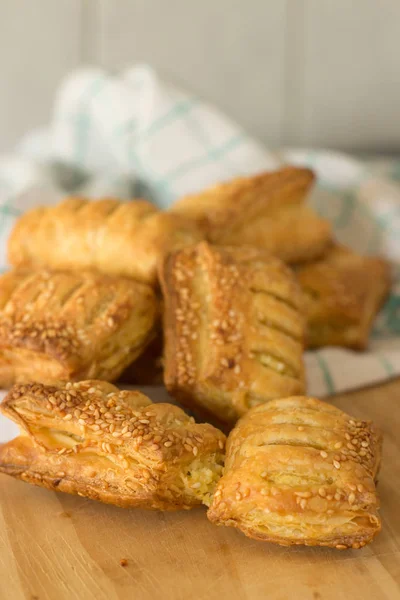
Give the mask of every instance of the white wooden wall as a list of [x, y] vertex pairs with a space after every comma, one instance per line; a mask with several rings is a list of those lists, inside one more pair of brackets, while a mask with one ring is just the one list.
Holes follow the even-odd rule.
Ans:
[[51, 109], [53, 93], [64, 74], [79, 64], [94, 63], [113, 69], [139, 61], [149, 62], [163, 73], [215, 103], [261, 139], [272, 145], [293, 144], [376, 151], [400, 149], [400, 0], [0, 0], [0, 150], [10, 149], [21, 134], [31, 127], [46, 123]]

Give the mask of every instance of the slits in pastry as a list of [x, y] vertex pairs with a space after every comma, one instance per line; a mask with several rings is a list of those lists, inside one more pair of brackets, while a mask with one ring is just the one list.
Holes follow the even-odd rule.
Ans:
[[332, 345], [363, 349], [367, 346], [369, 334], [374, 318], [390, 288], [390, 265], [382, 258], [361, 256], [342, 246], [335, 246], [325, 257], [316, 262], [300, 266], [297, 270], [297, 277], [305, 295], [305, 308], [308, 322], [306, 340], [309, 347]]
[[165, 384], [170, 393], [188, 406], [200, 408], [224, 422], [233, 423], [252, 406], [274, 398], [304, 393], [305, 389], [303, 359], [303, 319], [301, 313], [301, 292], [290, 269], [279, 260], [259, 249], [250, 247], [233, 248], [213, 247], [204, 241], [196, 246], [170, 254], [164, 262], [160, 275], [165, 304], [164, 317], [165, 346], [164, 351]]
[[379, 504], [374, 481], [379, 467], [381, 452], [381, 437], [371, 423], [354, 419], [335, 407], [312, 398], [294, 397], [268, 402], [249, 411], [239, 422], [228, 438], [225, 470], [213, 498], [207, 517], [214, 523], [236, 527], [250, 537], [283, 545], [302, 544], [313, 546], [330, 546], [338, 549], [359, 548], [371, 541], [382, 527], [378, 511]]
[[242, 177], [210, 188], [196, 195], [185, 197], [174, 204], [170, 210], [174, 212], [195, 219], [203, 228], [209, 241], [222, 245], [253, 245], [269, 251], [286, 262], [295, 263], [316, 258], [322, 254], [331, 243], [332, 237], [330, 224], [319, 216], [306, 204], [305, 200], [314, 180], [313, 172], [305, 168], [286, 167], [274, 172], [268, 172], [252, 177]]
[[105, 274], [126, 276], [154, 284], [156, 280], [156, 267], [159, 260], [167, 251], [199, 241], [203, 236], [197, 225], [183, 216], [160, 211], [150, 202], [143, 200], [124, 202], [113, 199], [93, 201], [80, 198], [68, 198], [56, 206], [48, 207], [39, 207], [29, 211], [18, 220], [10, 237], [8, 249], [9, 262], [14, 266], [28, 268], [44, 265], [51, 268], [73, 270], [94, 269]]
[[16, 382], [39, 381], [43, 383], [51, 383], [93, 377], [100, 377], [109, 381], [115, 379], [144, 349], [154, 336], [158, 315], [158, 303], [153, 289], [148, 285], [124, 278], [111, 277], [87, 272], [55, 272], [44, 270], [30, 273], [16, 270], [0, 276], [0, 387], [9, 387]]
[[2, 412], [17, 423], [21, 430], [21, 436], [0, 447], [0, 471], [28, 482], [54, 490], [75, 494], [124, 507], [139, 507], [149, 509], [172, 510], [191, 507], [208, 500], [221, 473], [225, 436], [209, 424], [197, 424], [179, 408], [170, 404], [154, 404], [143, 394], [133, 391], [120, 391], [109, 383], [93, 380], [59, 386], [46, 386], [39, 384], [15, 385], [2, 404]]

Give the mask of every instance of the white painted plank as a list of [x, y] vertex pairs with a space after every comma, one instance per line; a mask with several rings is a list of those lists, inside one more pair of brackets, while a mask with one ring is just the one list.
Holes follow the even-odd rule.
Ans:
[[23, 133], [33, 127], [46, 124], [49, 119], [55, 90], [61, 79], [68, 71], [79, 63], [81, 50], [81, 31], [80, 27], [81, 7], [81, 0], [0, 0], [0, 151], [11, 150], [13, 145]]
[[98, 57], [103, 65], [113, 68], [121, 67], [138, 61], [150, 63], [165, 75], [215, 104], [257, 136], [269, 144], [276, 144], [280, 142], [283, 111], [285, 33], [285, 17], [286, 1], [268, 2], [261, 0], [204, 0], [200, 2], [181, 0], [100, 0], [99, 5], [99, 22]]
[[400, 145], [400, 1], [395, 0], [306, 0], [305, 4], [304, 39], [304, 51], [299, 48], [299, 60], [304, 70], [304, 97], [300, 88], [298, 101], [304, 105], [304, 122], [301, 141], [305, 144], [329, 146], [339, 148], [376, 149], [398, 149]]

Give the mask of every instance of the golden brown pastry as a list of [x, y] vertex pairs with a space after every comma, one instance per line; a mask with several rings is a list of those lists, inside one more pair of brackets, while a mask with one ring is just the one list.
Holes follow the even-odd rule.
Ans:
[[291, 271], [279, 260], [259, 249], [250, 247], [232, 248], [212, 247], [205, 241], [195, 246], [172, 253], [165, 259], [160, 275], [164, 297], [164, 352], [165, 384], [171, 394], [188, 406], [198, 407], [226, 423], [233, 423], [252, 406], [274, 398], [304, 393], [305, 389], [303, 359], [303, 319], [300, 311], [302, 294]]
[[370, 422], [356, 420], [333, 406], [312, 398], [292, 397], [277, 400], [255, 407], [241, 419], [228, 438], [224, 475], [220, 480], [208, 513], [209, 518], [213, 523], [236, 527], [250, 537], [283, 545], [302, 544], [313, 546], [330, 546], [338, 549], [359, 548], [371, 541], [382, 527], [378, 511], [379, 504], [374, 481], [379, 467], [381, 452], [381, 436]]
[[263, 173], [257, 176], [236, 178], [229, 182], [214, 186], [196, 195], [184, 197], [172, 206], [171, 211], [194, 219], [203, 227], [209, 241], [221, 245], [252, 245], [263, 248], [288, 263], [295, 263], [316, 258], [324, 252], [332, 241], [331, 225], [319, 216], [304, 202], [314, 180], [314, 174], [307, 168], [286, 167], [277, 171]]
[[204, 236], [197, 225], [183, 216], [160, 211], [150, 202], [143, 200], [124, 202], [113, 199], [105, 199], [94, 201], [78, 198], [69, 198], [52, 207], [40, 207], [29, 211], [18, 220], [10, 236], [8, 248], [9, 261], [14, 266], [28, 268], [44, 265], [51, 268], [72, 270], [93, 269], [106, 274], [132, 277], [152, 284], [156, 282], [156, 267], [159, 260], [167, 251], [199, 241]]
[[9, 387], [16, 382], [38, 381], [49, 383], [93, 377], [101, 377], [106, 380], [113, 380], [141, 353], [154, 336], [158, 317], [158, 303], [153, 289], [146, 284], [125, 278], [112, 277], [86, 272], [55, 272], [44, 270], [30, 273], [16, 270], [0, 276], [0, 387]]
[[390, 264], [382, 258], [361, 256], [347, 248], [335, 245], [322, 260], [298, 267], [297, 276], [305, 295], [305, 308], [308, 322], [306, 339], [308, 347], [332, 345], [363, 349], [367, 346], [369, 334], [373, 321], [390, 288]]
[[55, 387], [39, 384], [15, 385], [2, 403], [2, 412], [17, 423], [21, 430], [21, 436], [0, 447], [0, 471], [34, 484], [50, 489], [79, 495], [124, 507], [139, 507], [149, 509], [172, 510], [192, 507], [208, 499], [222, 470], [222, 465], [225, 436], [209, 424], [197, 424], [179, 408], [170, 404], [154, 404], [143, 394], [133, 391], [120, 391], [109, 383], [92, 380]]
[[149, 344], [140, 356], [130, 365], [125, 369], [119, 378], [118, 382], [136, 386], [159, 386], [163, 385], [163, 343], [161, 331], [157, 330], [156, 336], [153, 341]]

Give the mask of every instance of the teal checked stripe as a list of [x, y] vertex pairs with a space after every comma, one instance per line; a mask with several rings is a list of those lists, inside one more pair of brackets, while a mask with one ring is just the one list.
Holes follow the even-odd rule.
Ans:
[[333, 379], [330, 372], [328, 363], [324, 358], [319, 351], [315, 351], [315, 356], [318, 364], [322, 373], [328, 395], [335, 394], [335, 388], [334, 384]]

